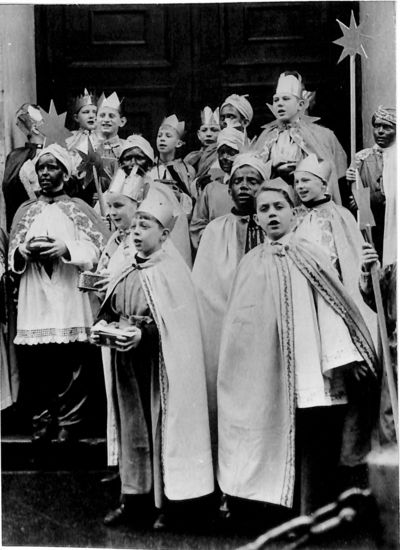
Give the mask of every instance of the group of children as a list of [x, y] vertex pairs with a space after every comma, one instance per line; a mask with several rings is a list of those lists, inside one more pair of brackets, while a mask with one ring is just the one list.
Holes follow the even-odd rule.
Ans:
[[[160, 512], [153, 527], [164, 528], [169, 501], [188, 501], [219, 491], [225, 512], [232, 499], [246, 499], [308, 513], [336, 494], [339, 464], [350, 466], [362, 464], [371, 444], [371, 435], [378, 416], [381, 368], [377, 353], [377, 325], [370, 294], [367, 300], [368, 274], [378, 255], [364, 240], [352, 213], [341, 205], [339, 178], [347, 177], [349, 183], [363, 175], [360, 164], [368, 155], [364, 154], [347, 170], [346, 156], [333, 132], [311, 121], [305, 110], [305, 93], [300, 74], [287, 72], [280, 76], [271, 108], [276, 118], [252, 143], [246, 133], [254, 113], [247, 97], [232, 94], [215, 110], [203, 108], [198, 136], [202, 148], [178, 159], [186, 125], [174, 115], [164, 118], [157, 135], [157, 157], [150, 143], [140, 134], [121, 139], [117, 132], [127, 123], [117, 93], [97, 99], [87, 91], [76, 99], [73, 117], [79, 126], [63, 146], [46, 143], [41, 108], [26, 104], [17, 113], [18, 123], [28, 136], [29, 144], [8, 156], [3, 185], [9, 227], [8, 269], [18, 285], [18, 311], [14, 342], [30, 369], [29, 381], [32, 398], [33, 440], [38, 443], [55, 438], [65, 444], [77, 433], [87, 398], [81, 374], [88, 362], [90, 343], [101, 347], [108, 406], [107, 421], [108, 465], [118, 466], [121, 483], [121, 503], [103, 519], [110, 526], [139, 516], [147, 495]], [[383, 266], [395, 272], [396, 257], [390, 254], [395, 207], [391, 202], [384, 213]], [[390, 126], [392, 139], [377, 140], [378, 147], [390, 149], [395, 143], [396, 116], [394, 110], [379, 108], [373, 118], [373, 125]], [[395, 201], [392, 158], [385, 150], [381, 156], [390, 158], [379, 174], [381, 194]], [[91, 290], [84, 292], [78, 280], [82, 271], [99, 275]], [[96, 167], [86, 160], [95, 155]], [[374, 185], [364, 178], [365, 188]]]

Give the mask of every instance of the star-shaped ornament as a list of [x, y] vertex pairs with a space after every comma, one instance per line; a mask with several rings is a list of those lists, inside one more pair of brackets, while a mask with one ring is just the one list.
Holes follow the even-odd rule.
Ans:
[[40, 132], [46, 136], [45, 146], [56, 143], [66, 148], [66, 139], [73, 134], [65, 127], [65, 120], [67, 112], [58, 115], [53, 100], [51, 100], [49, 112], [48, 113], [41, 108], [40, 109], [43, 119], [43, 123], [40, 127]]
[[363, 33], [362, 35], [362, 30], [365, 23], [361, 24], [357, 27], [353, 11], [351, 13], [350, 26], [348, 27], [338, 20], [337, 21], [342, 31], [343, 36], [332, 43], [342, 46], [343, 50], [338, 61], [339, 64], [346, 56], [354, 56], [357, 54], [364, 55], [366, 59], [368, 57], [362, 43], [362, 38], [371, 38]]
[[80, 148], [75, 149], [79, 154], [82, 159], [77, 171], [83, 175], [83, 188], [86, 188], [94, 179], [94, 170], [99, 178], [108, 178], [109, 175], [104, 168], [102, 159], [100, 155], [94, 151], [91, 140], [87, 135], [87, 154]]

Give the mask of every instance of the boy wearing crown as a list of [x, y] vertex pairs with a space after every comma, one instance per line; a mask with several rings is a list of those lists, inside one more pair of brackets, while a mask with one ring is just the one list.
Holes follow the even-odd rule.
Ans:
[[39, 190], [39, 186], [34, 168], [33, 160], [37, 155], [38, 151], [43, 148], [45, 136], [39, 129], [43, 124], [43, 117], [39, 107], [36, 105], [25, 103], [16, 111], [16, 123], [18, 127], [26, 136], [28, 140], [23, 147], [17, 148], [10, 152], [6, 160], [2, 185], [6, 209], [6, 218], [7, 230], [9, 231], [14, 216], [17, 210], [22, 203], [29, 199], [35, 199]]
[[299, 163], [294, 173], [295, 189], [303, 205], [297, 208], [297, 225], [296, 232], [297, 236], [317, 245], [325, 250], [338, 274], [341, 281], [349, 294], [357, 305], [374, 339], [376, 338], [376, 316], [364, 302], [359, 289], [359, 272], [361, 261], [362, 248], [364, 240], [355, 220], [351, 213], [345, 208], [334, 203], [327, 190], [331, 167], [330, 163], [324, 160], [319, 160], [313, 153]]
[[[359, 464], [369, 451], [373, 409], [371, 397], [375, 393], [377, 361], [371, 336], [356, 306], [341, 284], [327, 257], [313, 245], [295, 238], [291, 232], [294, 222], [293, 196], [291, 187], [279, 178], [264, 183], [258, 191], [256, 207], [258, 223], [266, 233], [267, 240], [244, 256], [234, 278], [223, 326], [218, 371], [218, 481], [222, 491], [231, 496], [293, 508], [297, 513], [308, 514], [335, 496], [337, 489], [337, 468], [339, 461], [351, 465]], [[335, 338], [325, 329], [335, 325]]]
[[176, 219], [173, 230], [171, 232], [171, 239], [174, 244], [188, 265], [192, 266], [191, 250], [190, 245], [187, 214], [182, 209], [181, 204], [171, 188], [164, 184], [153, 180], [151, 173], [155, 160], [153, 149], [148, 141], [140, 135], [134, 134], [127, 138], [122, 146], [119, 161], [120, 168], [116, 173], [111, 184], [110, 188], [116, 189], [121, 186], [130, 187], [135, 187], [141, 190], [141, 197], [137, 200], [142, 200], [146, 195], [150, 187], [157, 189], [167, 197], [173, 208]]
[[229, 125], [233, 126], [245, 132], [253, 118], [253, 110], [251, 105], [247, 98], [247, 95], [232, 94], [225, 99], [220, 108], [220, 124], [222, 129]]
[[218, 136], [217, 143], [217, 148], [218, 162], [223, 174], [223, 179], [215, 178], [202, 189], [199, 190], [198, 197], [193, 210], [192, 218], [190, 224], [190, 234], [193, 247], [196, 251], [205, 228], [210, 221], [218, 217], [229, 213], [233, 205], [228, 185], [231, 169], [235, 158], [244, 145], [245, 134], [234, 127], [230, 126], [223, 129]]
[[182, 147], [184, 143], [182, 140], [185, 129], [185, 121], [179, 121], [176, 115], [170, 115], [164, 119], [158, 131], [157, 138], [157, 148], [159, 155], [150, 174], [156, 182], [162, 183], [169, 186], [173, 191], [186, 214], [190, 217], [192, 210], [192, 201], [190, 193], [190, 185], [195, 176], [195, 171], [193, 167], [180, 158], [175, 158], [177, 150]]
[[40, 198], [23, 203], [14, 218], [10, 236], [9, 257], [10, 270], [20, 277], [18, 300], [17, 333], [14, 341], [26, 359], [20, 363], [24, 365], [32, 410], [33, 442], [47, 441], [54, 436], [61, 442], [67, 442], [81, 422], [87, 394], [84, 381], [83, 367], [88, 351], [88, 339], [93, 319], [89, 297], [78, 290], [78, 280], [80, 269], [91, 269], [97, 262], [108, 235], [100, 218], [82, 201], [68, 197], [64, 191], [64, 186], [71, 174], [71, 159], [67, 150], [57, 144], [53, 144], [40, 151], [35, 161], [35, 165], [41, 190]]
[[217, 138], [220, 131], [219, 116], [219, 111], [218, 107], [214, 112], [208, 105], [201, 112], [201, 126], [197, 132], [197, 136], [201, 144], [201, 150], [189, 153], [184, 159], [186, 163], [191, 165], [195, 169], [196, 177], [199, 178], [206, 176], [210, 168], [216, 159], [216, 148]]
[[[127, 328], [130, 335], [118, 337], [113, 355], [113, 383], [119, 445], [119, 463], [121, 482], [121, 505], [104, 518], [105, 525], [114, 525], [124, 520], [135, 521], [143, 510], [146, 495], [151, 495], [156, 507], [164, 511], [167, 501], [194, 499], [213, 492], [213, 476], [209, 433], [206, 389], [200, 328], [195, 295], [188, 268], [178, 256], [172, 256], [163, 246], [174, 223], [173, 211], [168, 200], [158, 189], [151, 189], [136, 212], [132, 229], [133, 241], [137, 251], [132, 266], [110, 285], [101, 313], [108, 322], [113, 321]], [[160, 516], [153, 527], [160, 528], [164, 525], [164, 519]]]
[[345, 152], [332, 131], [310, 121], [304, 114], [305, 101], [304, 97], [308, 93], [304, 91], [301, 77], [299, 73], [286, 71], [280, 75], [273, 99], [273, 110], [276, 120], [267, 124], [257, 140], [256, 146], [265, 161], [272, 160], [272, 176], [281, 177], [291, 185], [293, 185], [293, 172], [299, 161], [309, 154], [314, 153], [320, 158], [330, 161], [332, 165], [332, 171], [327, 185], [332, 198], [337, 204], [341, 204], [341, 198], [339, 190], [338, 179], [344, 176], [347, 164]]
[[[250, 250], [264, 241], [264, 233], [255, 221], [254, 197], [261, 184], [269, 177], [268, 166], [257, 155], [250, 153], [236, 155], [227, 185], [232, 204], [230, 212], [211, 221], [205, 229], [195, 259], [192, 275], [198, 298], [204, 347], [211, 433], [214, 455], [216, 459], [217, 443], [217, 418], [216, 395], [218, 356], [223, 318], [226, 308], [231, 285], [237, 266], [244, 255]], [[221, 134], [228, 130], [224, 129]]]
[[[384, 234], [387, 234], [386, 245], [386, 257], [383, 265], [390, 265], [396, 258], [397, 241], [396, 236], [396, 173], [396, 110], [380, 106], [372, 117], [372, 126], [375, 143], [373, 147], [364, 149], [356, 154], [355, 165], [351, 165], [346, 173], [346, 178], [352, 185], [353, 192], [357, 186], [356, 181], [357, 173], [361, 182], [362, 186], [370, 189], [370, 200], [371, 208], [376, 224], [372, 229], [372, 235], [375, 247], [382, 261], [384, 253]], [[357, 208], [353, 197], [352, 210]]]
[[104, 170], [106, 175], [100, 178], [103, 190], [107, 190], [112, 179], [118, 168], [118, 161], [124, 141], [118, 134], [119, 130], [125, 126], [127, 120], [123, 113], [122, 104], [116, 92], [114, 92], [106, 98], [103, 93], [99, 100], [97, 115], [97, 125], [96, 132], [98, 136], [99, 144], [98, 142], [97, 152], [102, 158]]
[[66, 139], [66, 145], [68, 150], [80, 149], [87, 153], [87, 139], [90, 139], [92, 143], [93, 149], [97, 148], [98, 139], [96, 132], [95, 134], [97, 114], [97, 98], [93, 93], [89, 93], [86, 88], [83, 95], [80, 95], [74, 98], [73, 104], [71, 110], [72, 117], [78, 128], [72, 132], [72, 136]]

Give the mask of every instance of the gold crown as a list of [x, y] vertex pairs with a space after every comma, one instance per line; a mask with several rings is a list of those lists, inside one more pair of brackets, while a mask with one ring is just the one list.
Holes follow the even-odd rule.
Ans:
[[107, 98], [104, 93], [102, 93], [99, 100], [97, 105], [99, 110], [104, 107], [108, 107], [116, 110], [119, 111], [121, 104], [123, 100], [122, 99], [120, 100], [116, 92], [111, 93]]

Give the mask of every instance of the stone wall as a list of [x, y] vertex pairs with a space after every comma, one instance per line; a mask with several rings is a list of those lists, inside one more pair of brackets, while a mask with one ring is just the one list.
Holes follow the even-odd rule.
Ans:
[[[18, 107], [25, 102], [36, 102], [35, 44], [34, 23], [34, 5], [0, 5], [0, 12], [0, 183], [3, 176], [5, 159], [10, 150], [24, 144], [25, 137], [16, 127], [14, 123], [14, 114]], [[2, 193], [0, 191], [0, 226], [3, 226], [4, 218], [4, 209]]]
[[396, 39], [395, 2], [389, 1], [360, 1], [360, 21], [366, 23], [363, 33], [371, 37], [363, 41], [369, 59], [362, 58], [362, 110], [364, 147], [369, 146], [373, 143], [371, 127], [371, 117], [373, 113], [380, 104], [387, 107], [396, 107]]

